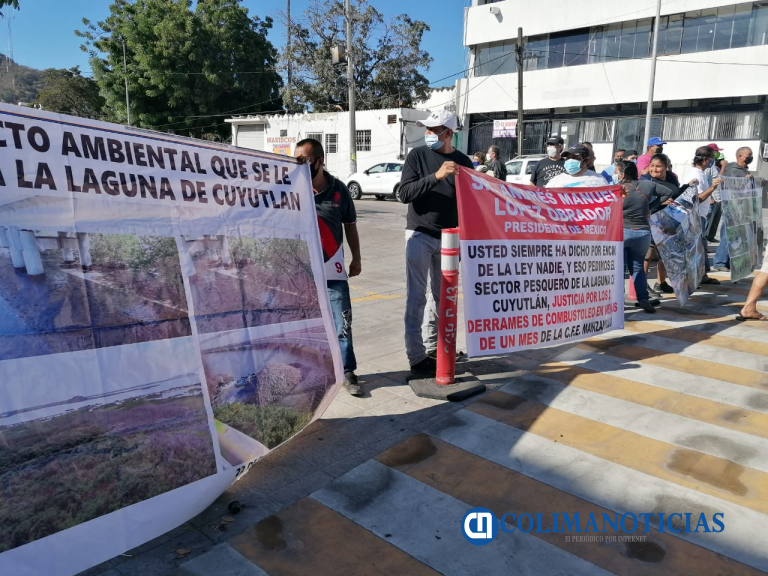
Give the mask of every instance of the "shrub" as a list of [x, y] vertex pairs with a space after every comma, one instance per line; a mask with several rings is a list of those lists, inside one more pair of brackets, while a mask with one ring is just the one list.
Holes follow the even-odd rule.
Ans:
[[259, 406], [247, 404], [233, 403], [214, 408], [214, 415], [216, 419], [252, 437], [270, 449], [278, 445], [303, 429], [311, 420], [311, 414], [299, 412], [292, 409], [278, 406]]

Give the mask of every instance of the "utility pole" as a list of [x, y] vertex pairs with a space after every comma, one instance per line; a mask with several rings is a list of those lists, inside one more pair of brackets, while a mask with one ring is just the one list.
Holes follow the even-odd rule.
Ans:
[[[654, 96], [655, 79], [657, 56], [657, 51], [661, 5], [661, 0], [657, 0], [657, 5], [656, 16], [654, 26], [652, 50], [651, 68], [649, 92], [644, 135], [642, 146], [642, 150], [645, 151], [650, 135]], [[661, 133], [657, 136], [661, 137]]]
[[124, 39], [121, 39], [123, 48], [124, 66], [125, 95], [126, 103], [127, 125], [131, 125], [130, 115], [129, 98], [128, 80], [127, 73], [127, 67], [126, 52], [125, 43]]
[[518, 37], [516, 49], [517, 74], [518, 78], [518, 110], [516, 131], [517, 137], [517, 152], [518, 156], [522, 156], [523, 152], [523, 70], [524, 56], [523, 33], [522, 27], [518, 27]]
[[350, 150], [350, 173], [357, 173], [356, 145], [356, 120], [355, 116], [356, 112], [354, 72], [354, 65], [352, 49], [352, 15], [350, 5], [350, 0], [345, 0], [346, 34], [346, 44], [348, 64], [349, 105], [349, 128]]
[[287, 69], [287, 77], [286, 102], [285, 109], [286, 113], [290, 113], [292, 102], [291, 92], [292, 78], [292, 65], [291, 42], [291, 4], [290, 0], [286, 0], [287, 4], [286, 13], [287, 11], [287, 36], [286, 53], [288, 54]]

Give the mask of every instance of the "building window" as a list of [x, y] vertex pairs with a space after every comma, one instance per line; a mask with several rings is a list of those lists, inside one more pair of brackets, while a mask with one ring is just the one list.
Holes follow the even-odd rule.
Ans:
[[755, 111], [753, 112], [745, 112], [721, 114], [712, 115], [712, 127], [710, 133], [710, 139], [729, 140], [737, 140], [760, 139], [760, 127], [762, 116], [760, 112]]
[[356, 133], [356, 150], [358, 151], [367, 152], [371, 151], [371, 130], [357, 130]]
[[[653, 18], [636, 20], [530, 37], [525, 45], [525, 70], [529, 71], [651, 57]], [[768, 44], [768, 0], [758, 2], [744, 3], [717, 8], [698, 10], [662, 17], [659, 23], [658, 56], [663, 56], [756, 46]], [[473, 77], [516, 72], [515, 40], [473, 46], [474, 62]]]
[[281, 129], [280, 132], [280, 137], [286, 137], [288, 136], [288, 132], [287, 129]]
[[338, 134], [325, 134], [325, 154], [333, 154], [338, 152]]
[[706, 140], [709, 136], [710, 115], [681, 115], [679, 116], [666, 116], [663, 125], [663, 139], [672, 141]]
[[307, 133], [306, 136], [307, 139], [312, 139], [316, 140], [321, 143], [323, 142], [323, 133]]
[[397, 122], [397, 115], [393, 115], [395, 114], [391, 115], [388, 115], [387, 118], [387, 124], [389, 125], [398, 123]]
[[598, 119], [594, 120], [586, 120], [582, 122], [582, 126], [580, 132], [581, 136], [581, 140], [594, 143], [612, 143], [614, 139], [615, 120], [607, 119]]

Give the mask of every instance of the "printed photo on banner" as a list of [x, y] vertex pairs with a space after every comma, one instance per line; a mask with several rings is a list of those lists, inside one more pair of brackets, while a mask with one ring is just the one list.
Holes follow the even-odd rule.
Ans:
[[322, 400], [335, 382], [334, 368], [328, 340], [321, 321], [290, 323], [254, 329], [247, 329], [201, 336], [200, 342], [206, 379], [217, 427], [227, 426], [251, 438], [256, 444], [240, 438], [233, 444], [225, 434], [219, 434], [223, 455], [234, 467], [249, 459], [242, 451], [252, 450], [265, 453], [293, 436], [309, 423]]
[[762, 195], [763, 179], [758, 177], [748, 178], [722, 177], [721, 192], [726, 238], [720, 241], [728, 241], [728, 253], [730, 260], [731, 281], [735, 281], [749, 277], [762, 261], [763, 241], [764, 236], [762, 212]]
[[545, 189], [502, 182], [475, 171], [461, 170], [456, 178], [461, 236], [461, 282], [464, 302], [468, 355], [473, 356], [493, 355], [572, 342], [623, 327], [623, 223], [619, 188], [615, 186], [592, 189]]
[[682, 305], [686, 304], [690, 296], [698, 287], [705, 273], [705, 253], [701, 238], [702, 233], [701, 220], [698, 213], [698, 196], [693, 196], [695, 203], [691, 203], [681, 198], [663, 209], [650, 215], [651, 232], [661, 258], [666, 269], [669, 282], [674, 289], [676, 299]]
[[191, 263], [188, 275], [198, 333], [208, 333], [322, 317], [307, 241], [294, 238], [257, 238], [239, 235], [239, 229], [231, 229], [228, 234], [191, 236], [182, 236], [182, 247], [186, 261]]
[[[31, 230], [0, 224], [0, 302], [4, 320], [0, 325], [0, 360], [81, 350], [191, 335], [191, 330], [175, 238], [116, 234], [72, 233], [53, 229]], [[7, 224], [13, 221], [3, 217], [3, 206], [0, 199], [0, 222]], [[41, 221], [38, 226], [45, 229], [46, 223]]]
[[[0, 553], [215, 474], [217, 469], [210, 423], [207, 416], [200, 374], [196, 370], [194, 342], [189, 337], [19, 360], [0, 362], [0, 511]], [[35, 382], [35, 386], [17, 386], [18, 381]]]

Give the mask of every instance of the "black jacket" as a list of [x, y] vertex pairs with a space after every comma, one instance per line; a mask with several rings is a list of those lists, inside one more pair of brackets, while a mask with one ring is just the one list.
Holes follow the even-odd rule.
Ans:
[[402, 202], [409, 204], [406, 229], [425, 233], [439, 239], [444, 228], [455, 228], [458, 224], [458, 216], [454, 175], [439, 181], [434, 176], [444, 162], [451, 161], [469, 169], [474, 169], [471, 161], [466, 155], [456, 150], [449, 154], [442, 154], [424, 146], [411, 150], [407, 157], [402, 172], [399, 191]]

